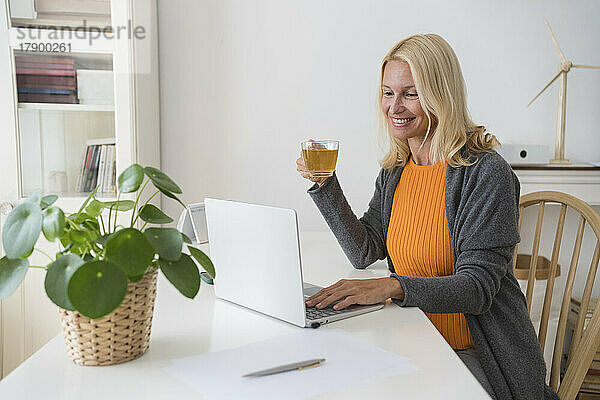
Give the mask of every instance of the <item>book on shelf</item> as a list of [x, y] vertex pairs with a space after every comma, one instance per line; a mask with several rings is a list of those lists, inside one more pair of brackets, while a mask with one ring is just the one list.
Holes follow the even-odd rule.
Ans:
[[16, 65], [17, 69], [20, 68], [32, 69], [55, 70], [74, 70], [74, 64], [56, 64], [44, 62], [21, 62], [17, 61], [15, 65]]
[[35, 75], [58, 76], [75, 76], [75, 70], [57, 69], [31, 68], [21, 68], [17, 67], [16, 71], [17, 75]]
[[600, 376], [593, 375], [589, 375], [589, 374], [585, 376], [584, 381], [586, 383], [590, 385], [594, 385], [600, 388]]
[[87, 179], [86, 175], [88, 170], [89, 170], [89, 166], [91, 162], [92, 146], [88, 145], [85, 152], [83, 159], [81, 170], [78, 179], [76, 189], [77, 192], [83, 192], [85, 183]]
[[25, 63], [30, 62], [39, 63], [62, 64], [67, 64], [74, 65], [74, 58], [70, 57], [47, 57], [35, 55], [15, 55], [15, 63]]
[[111, 138], [106, 140], [89, 141], [85, 153], [83, 157], [79, 177], [78, 175], [76, 190], [79, 192], [90, 192], [97, 187], [97, 194], [110, 194], [115, 193], [113, 182], [115, 181], [116, 163], [115, 143], [110, 143]]
[[68, 95], [72, 94], [75, 95], [74, 91], [66, 89], [46, 88], [25, 88], [19, 87], [17, 91], [20, 94], [63, 94]]
[[18, 93], [18, 102], [25, 103], [57, 103], [74, 104], [79, 103], [75, 94], [56, 94], [34, 93]]
[[115, 145], [108, 145], [107, 150], [107, 154], [105, 166], [105, 171], [104, 178], [102, 184], [102, 193], [114, 193], [115, 191], [112, 185], [113, 180], [113, 176], [115, 173], [114, 167], [116, 162]]
[[98, 147], [96, 144], [91, 146], [92, 151], [90, 163], [89, 168], [86, 172], [86, 178], [84, 183], [84, 187], [83, 192], [90, 192], [93, 190], [92, 185], [94, 177], [94, 172], [96, 168], [96, 164], [98, 156]]
[[93, 152], [90, 172], [88, 176], [88, 183], [86, 188], [86, 192], [90, 192], [94, 189], [95, 185], [94, 185], [97, 175], [100, 151], [101, 145], [93, 145]]
[[[580, 313], [581, 303], [581, 299], [577, 297], [572, 297], [570, 304], [570, 309], [569, 313], [567, 317], [568, 324], [575, 326], [578, 317]], [[596, 299], [590, 299], [590, 300], [584, 322], [584, 330], [591, 320], [596, 303]]]
[[104, 180], [102, 183], [102, 193], [108, 194], [112, 194], [116, 193], [116, 188], [115, 184], [116, 180], [116, 149], [115, 145], [109, 145], [107, 148], [107, 158], [105, 166], [105, 173]]
[[93, 164], [95, 160], [95, 151], [96, 145], [88, 145], [89, 152], [88, 153], [88, 157], [84, 174], [83, 182], [82, 187], [82, 192], [89, 192], [90, 190], [89, 188], [94, 166]]
[[116, 193], [116, 169], [117, 171], [116, 162], [116, 158], [113, 158], [112, 168], [113, 166], [111, 177], [112, 180], [111, 181], [110, 189], [111, 193]]
[[83, 175], [83, 171], [85, 167], [85, 165], [87, 154], [87, 149], [86, 147], [86, 152], [82, 155], [80, 164], [81, 166], [79, 170], [75, 187], [75, 191], [77, 192], [81, 192], [82, 183]]
[[95, 189], [98, 175], [100, 157], [101, 145], [95, 145], [94, 148], [94, 158], [92, 162], [93, 167], [91, 172], [89, 181], [88, 190], [86, 191], [91, 191]]
[[55, 76], [33, 75], [17, 75], [17, 88], [62, 88], [70, 90], [76, 90], [76, 77]]
[[102, 193], [104, 192], [103, 181], [104, 181], [106, 161], [107, 157], [108, 145], [100, 145], [100, 154], [98, 168], [98, 172], [96, 181], [94, 187], [98, 186], [98, 191], [96, 192]]
[[581, 390], [578, 395], [577, 398], [577, 400], [600, 400], [600, 395], [599, 395], [595, 393], [589, 393], [585, 391]]
[[32, 102], [39, 103], [54, 103], [77, 104], [78, 100], [76, 77], [76, 69], [73, 57], [51, 57], [43, 56], [30, 55], [26, 56], [15, 56], [16, 75], [18, 99], [19, 102], [26, 103]]

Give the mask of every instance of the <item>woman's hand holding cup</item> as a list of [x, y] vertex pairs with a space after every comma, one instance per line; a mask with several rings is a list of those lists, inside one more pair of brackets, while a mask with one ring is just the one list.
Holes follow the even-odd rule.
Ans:
[[[302, 177], [316, 183], [321, 187], [329, 177], [320, 177], [312, 175], [308, 169], [302, 153], [301, 153], [299, 158], [296, 161], [297, 166], [297, 170]], [[313, 148], [318, 149], [325, 149], [326, 147], [318, 143], [313, 144]], [[314, 140], [310, 139], [309, 142], [314, 142]]]
[[297, 170], [303, 178], [307, 179], [318, 184], [321, 187], [328, 178], [326, 177], [312, 177], [306, 167], [306, 165], [302, 157], [299, 157], [296, 161], [297, 166]]

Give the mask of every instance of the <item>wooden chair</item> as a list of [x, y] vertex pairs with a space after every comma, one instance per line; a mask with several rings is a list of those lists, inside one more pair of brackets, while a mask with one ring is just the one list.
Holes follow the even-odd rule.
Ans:
[[[538, 253], [545, 205], [549, 203], [557, 203], [561, 206], [555, 235], [550, 263], [550, 271], [546, 287], [539, 329], [538, 337], [543, 353], [545, 345], [555, 278], [567, 209], [569, 207], [579, 213], [579, 223], [571, 260], [567, 275], [552, 358], [550, 378], [550, 386], [557, 391], [561, 400], [571, 400], [575, 399], [593, 358], [600, 345], [600, 316], [599, 307], [595, 309], [591, 320], [584, 331], [584, 324], [589, 304], [600, 256], [600, 216], [590, 205], [570, 195], [552, 191], [541, 191], [523, 195], [520, 200], [519, 230], [521, 230], [522, 217], [524, 209], [531, 206], [539, 205], [527, 282], [526, 297], [528, 309], [531, 313], [531, 305], [538, 261]], [[589, 225], [595, 235], [595, 248], [589, 269], [569, 354], [566, 372], [559, 386], [561, 361], [571, 297], [586, 223]], [[513, 270], [517, 260], [517, 245], [513, 259]]]

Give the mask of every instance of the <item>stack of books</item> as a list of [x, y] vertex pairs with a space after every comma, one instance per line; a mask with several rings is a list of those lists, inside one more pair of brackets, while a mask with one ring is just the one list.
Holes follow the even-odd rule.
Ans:
[[[578, 399], [596, 399], [600, 400], [600, 347], [596, 352], [580, 389], [579, 395]], [[576, 324], [581, 308], [581, 299], [574, 296], [571, 300], [569, 313], [567, 317], [567, 323], [565, 339], [565, 347], [563, 353], [563, 361], [561, 367], [561, 373], [564, 375], [566, 367], [566, 363]], [[584, 329], [586, 328], [592, 317], [597, 301], [596, 299], [590, 299], [590, 303], [584, 321]]]
[[78, 103], [76, 81], [76, 74], [73, 57], [55, 57], [30, 55], [22, 55], [20, 56], [15, 56], [18, 100], [20, 102], [51, 103], [64, 103], [73, 104]]
[[76, 190], [79, 192], [90, 192], [98, 186], [97, 194], [116, 194], [116, 153], [115, 144], [88, 144], [83, 160], [80, 174], [78, 178]]

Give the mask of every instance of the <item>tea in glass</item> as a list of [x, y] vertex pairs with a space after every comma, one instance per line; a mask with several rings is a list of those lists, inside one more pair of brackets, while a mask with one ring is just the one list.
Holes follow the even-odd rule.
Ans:
[[322, 140], [318, 141], [308, 141], [302, 142], [302, 156], [311, 177], [328, 177], [332, 176], [336, 166], [338, 155], [339, 145], [339, 141], [329, 140]]

